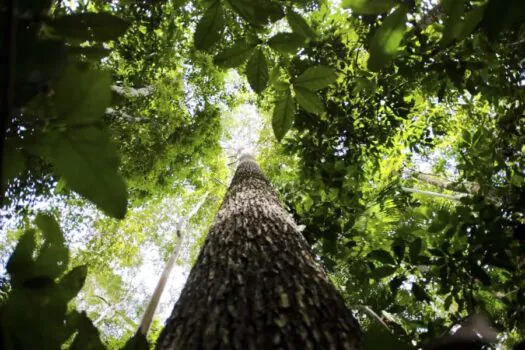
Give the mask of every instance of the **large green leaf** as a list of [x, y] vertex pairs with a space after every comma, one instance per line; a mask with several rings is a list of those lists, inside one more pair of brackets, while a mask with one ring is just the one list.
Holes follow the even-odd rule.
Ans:
[[222, 67], [233, 68], [237, 67], [243, 64], [253, 52], [256, 46], [256, 45], [248, 43], [244, 41], [240, 41], [235, 43], [230, 47], [221, 52], [214, 57], [214, 63], [217, 65]]
[[294, 86], [295, 96], [297, 101], [299, 105], [307, 111], [314, 114], [320, 114], [324, 112], [324, 105], [322, 101], [318, 95], [314, 92], [310, 90], [300, 87]]
[[458, 36], [457, 35], [457, 40], [462, 40], [472, 33], [478, 27], [482, 20], [485, 14], [486, 6], [476, 6], [464, 16], [464, 23]]
[[385, 19], [381, 26], [374, 35], [370, 43], [370, 56], [368, 62], [368, 68], [373, 71], [378, 71], [385, 66], [396, 56], [397, 52], [405, 33], [407, 26], [406, 21], [407, 19], [408, 7], [404, 5], [400, 5], [396, 10]]
[[62, 133], [55, 133], [48, 136], [51, 152], [51, 157], [58, 174], [64, 177], [71, 189], [77, 192], [93, 202], [108, 214], [116, 218], [123, 218], [126, 212], [127, 202], [127, 191], [124, 181], [117, 171], [119, 162], [116, 150], [110, 142], [107, 134], [99, 128], [93, 127], [87, 127], [68, 130]]
[[295, 54], [300, 48], [304, 46], [304, 39], [300, 35], [293, 33], [289, 33], [283, 32], [275, 35], [268, 40], [268, 43], [271, 48], [280, 52], [285, 53]]
[[334, 83], [337, 79], [337, 72], [333, 69], [329, 67], [318, 65], [319, 66], [310, 67], [298, 77], [293, 82], [294, 86], [306, 89], [313, 91], [319, 90], [325, 88]]
[[109, 72], [105, 72], [88, 69], [86, 65], [82, 65], [77, 63], [70, 63], [64, 71], [61, 78], [56, 84], [54, 89], [55, 93], [53, 98], [55, 110], [59, 118], [67, 122], [68, 125], [88, 125], [100, 122], [104, 115], [106, 108], [110, 105], [111, 99], [111, 78]]
[[251, 87], [256, 93], [260, 93], [267, 87], [269, 79], [269, 73], [267, 64], [265, 56], [262, 50], [259, 47], [253, 54], [247, 64], [246, 69], [246, 73], [249, 83]]
[[289, 9], [286, 16], [288, 22], [294, 33], [296, 33], [301, 36], [305, 38], [312, 39], [312, 40], [316, 38], [316, 32], [311, 28], [303, 17], [297, 13]]
[[130, 26], [130, 22], [105, 12], [99, 13], [78, 13], [55, 18], [47, 22], [58, 34], [65, 37], [70, 37], [82, 41], [103, 41], [116, 40], [119, 36], [123, 35]]
[[342, 5], [345, 8], [350, 8], [354, 13], [359, 14], [364, 14], [369, 15], [385, 13], [391, 10], [398, 2], [395, 0], [343, 0]]
[[222, 4], [217, 0], [207, 9], [197, 25], [194, 35], [194, 45], [199, 50], [209, 50], [220, 38], [225, 25]]
[[272, 125], [274, 133], [278, 141], [282, 140], [282, 139], [291, 127], [293, 123], [295, 115], [295, 101], [294, 101], [289, 88], [283, 91], [280, 91], [275, 102], [272, 120]]

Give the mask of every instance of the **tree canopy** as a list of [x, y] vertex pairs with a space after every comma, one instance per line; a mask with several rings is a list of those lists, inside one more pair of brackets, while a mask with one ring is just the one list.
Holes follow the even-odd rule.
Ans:
[[[368, 348], [430, 348], [476, 317], [490, 320], [490, 332], [481, 332], [474, 345], [510, 348], [525, 337], [525, 3], [521, 0], [251, 0], [59, 1], [1, 0], [0, 4], [3, 81], [2, 100], [1, 226], [0, 255], [5, 266], [0, 286], [0, 340], [9, 348], [35, 349], [44, 342], [51, 348], [148, 349], [142, 337], [133, 337], [160, 271], [177, 241], [176, 230], [186, 224], [176, 279], [161, 305], [172, 303], [233, 174], [236, 153], [251, 147], [265, 172], [344, 299], [360, 320]], [[153, 345], [167, 314], [156, 315], [148, 340]], [[29, 305], [36, 311], [31, 315], [20, 312]]]

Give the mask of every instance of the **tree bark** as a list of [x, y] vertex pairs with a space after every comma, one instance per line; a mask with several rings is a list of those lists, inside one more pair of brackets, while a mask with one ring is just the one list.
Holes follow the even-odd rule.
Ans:
[[293, 220], [280, 204], [278, 198], [252, 157], [244, 156], [239, 165], [224, 201], [216, 217], [180, 297], [157, 342], [156, 349], [243, 349], [361, 349], [361, 335], [358, 323], [315, 259]]

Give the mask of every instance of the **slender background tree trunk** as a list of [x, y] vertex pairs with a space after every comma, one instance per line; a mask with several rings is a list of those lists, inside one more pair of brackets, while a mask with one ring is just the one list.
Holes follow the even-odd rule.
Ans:
[[244, 349], [361, 349], [361, 335], [359, 326], [344, 302], [312, 255], [308, 246], [290, 215], [283, 209], [276, 195], [253, 159], [244, 155], [237, 170], [228, 192], [180, 297], [158, 340], [157, 349]]

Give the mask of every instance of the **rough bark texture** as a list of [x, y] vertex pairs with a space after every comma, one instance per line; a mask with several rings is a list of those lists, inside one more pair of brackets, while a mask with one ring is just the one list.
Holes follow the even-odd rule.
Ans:
[[246, 156], [239, 166], [227, 194], [179, 299], [158, 340], [157, 349], [244, 349], [361, 349], [361, 337], [359, 325], [312, 255], [308, 245], [290, 216], [283, 208], [268, 182], [253, 159]]

